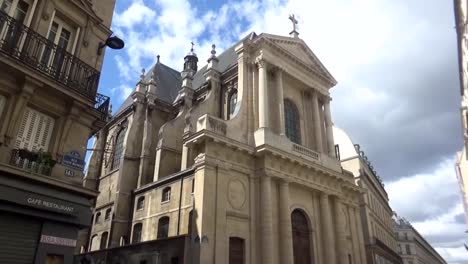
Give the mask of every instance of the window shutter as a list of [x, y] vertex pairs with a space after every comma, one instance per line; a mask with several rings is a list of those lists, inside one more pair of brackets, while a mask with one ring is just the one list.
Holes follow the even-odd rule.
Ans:
[[34, 151], [47, 151], [50, 140], [52, 134], [54, 123], [54, 119], [51, 117], [29, 108], [26, 108], [19, 130], [15, 146], [18, 149], [26, 149]]

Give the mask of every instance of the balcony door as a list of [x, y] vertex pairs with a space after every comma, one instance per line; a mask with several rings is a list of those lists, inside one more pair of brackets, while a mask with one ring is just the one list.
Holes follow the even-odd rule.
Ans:
[[67, 69], [66, 65], [71, 63], [71, 58], [68, 54], [73, 52], [74, 46], [74, 32], [73, 28], [59, 17], [55, 16], [47, 36], [49, 42], [46, 46], [44, 50], [41, 62], [56, 78], [64, 78], [66, 75], [68, 69]]
[[0, 15], [0, 41], [2, 49], [12, 51], [19, 51], [19, 47], [22, 33], [25, 32], [21, 29], [25, 23], [28, 16], [29, 15], [30, 5], [29, 1], [19, 0], [0, 0], [0, 9], [2, 13]]

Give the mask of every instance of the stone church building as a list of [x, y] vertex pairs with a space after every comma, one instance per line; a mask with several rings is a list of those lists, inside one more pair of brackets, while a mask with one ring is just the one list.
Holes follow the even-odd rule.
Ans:
[[97, 133], [84, 185], [99, 191], [93, 212], [93, 223], [91, 228], [82, 233], [80, 244], [82, 254], [76, 256], [77, 263], [164, 263], [289, 263], [366, 264], [366, 256], [359, 204], [363, 189], [354, 183], [354, 176], [342, 169], [334, 142], [330, 107], [331, 99], [329, 91], [337, 82], [302, 39], [293, 31], [290, 37], [251, 33], [221, 54], [216, 55], [214, 44], [206, 66], [199, 68], [198, 58], [193, 49], [185, 56], [183, 70], [179, 72], [163, 64], [160, 60], [147, 72], [143, 72], [133, 92], [103, 129]]

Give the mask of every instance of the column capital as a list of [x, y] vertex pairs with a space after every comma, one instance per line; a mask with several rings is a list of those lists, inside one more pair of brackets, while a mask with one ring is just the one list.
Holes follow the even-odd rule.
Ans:
[[267, 63], [262, 57], [259, 57], [255, 58], [255, 64], [256, 64], [258, 68], [266, 68]]

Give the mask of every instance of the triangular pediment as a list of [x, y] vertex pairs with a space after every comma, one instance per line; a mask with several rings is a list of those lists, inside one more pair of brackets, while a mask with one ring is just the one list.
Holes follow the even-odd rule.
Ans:
[[268, 34], [262, 34], [263, 36], [276, 46], [291, 55], [304, 64], [308, 66], [318, 72], [322, 77], [326, 79], [332, 84], [336, 84], [336, 81], [326, 68], [312, 51], [302, 39], [289, 37], [280, 36]]

